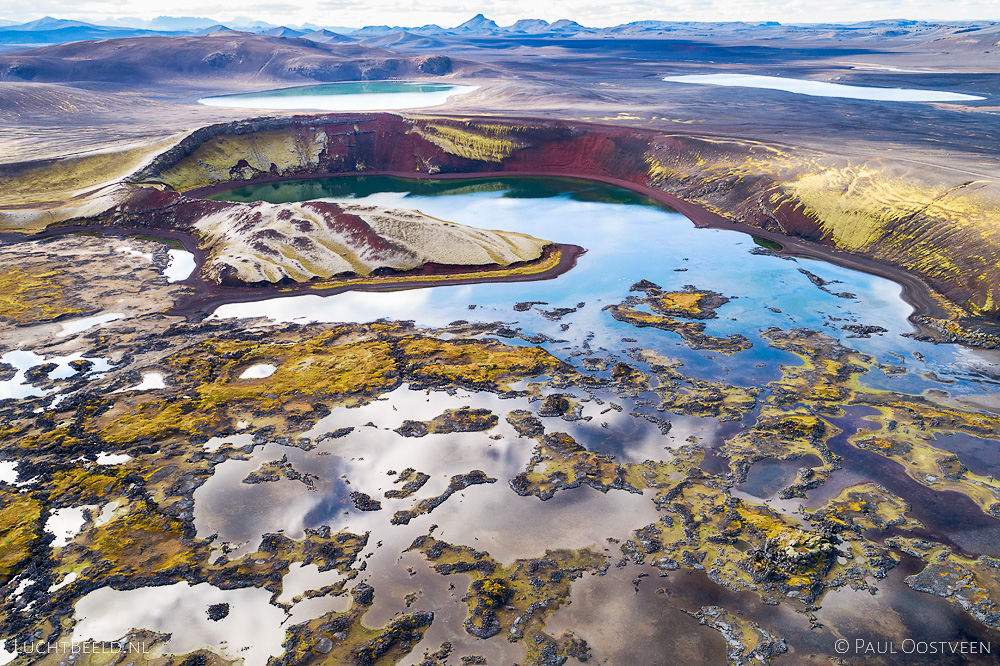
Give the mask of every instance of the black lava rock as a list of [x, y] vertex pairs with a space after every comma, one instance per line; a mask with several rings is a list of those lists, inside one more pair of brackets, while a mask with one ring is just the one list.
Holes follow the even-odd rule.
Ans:
[[213, 604], [208, 607], [207, 612], [208, 618], [213, 621], [219, 621], [228, 616], [230, 609], [230, 605], [227, 603], [219, 603], [217, 604]]

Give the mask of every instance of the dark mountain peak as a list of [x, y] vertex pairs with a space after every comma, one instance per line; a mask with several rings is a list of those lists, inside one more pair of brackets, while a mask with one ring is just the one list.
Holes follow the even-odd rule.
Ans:
[[229, 31], [231, 29], [224, 25], [220, 24], [216, 24], [195, 32], [195, 34], [200, 35], [207, 35], [216, 33], [221, 32]]
[[93, 24], [77, 21], [62, 19], [58, 19], [50, 16], [46, 16], [41, 19], [14, 26], [7, 27], [8, 30], [33, 31], [38, 31], [77, 27], [98, 27]]
[[574, 21], [566, 19], [561, 19], [552, 23], [549, 27], [551, 30], [571, 32], [581, 30], [587, 30], [586, 27]]
[[539, 19], [520, 19], [506, 29], [509, 31], [514, 32], [532, 33], [545, 32], [550, 31], [550, 25], [547, 21]]
[[395, 31], [401, 30], [403, 28], [393, 28], [387, 25], [379, 25], [375, 26], [367, 26], [354, 30], [351, 34], [354, 36], [364, 37], [365, 36], [374, 36], [389, 34]]
[[323, 43], [354, 42], [356, 40], [336, 32], [325, 29], [320, 29], [302, 35], [303, 38], [316, 42]]
[[279, 26], [271, 29], [260, 31], [260, 34], [268, 36], [287, 37], [299, 37], [305, 34], [305, 32], [292, 29], [285, 26]]
[[501, 28], [492, 20], [488, 19], [481, 13], [458, 26], [454, 30], [455, 32], [468, 33], [491, 32], [498, 32]]
[[449, 31], [436, 24], [428, 24], [422, 26], [409, 29], [409, 32], [424, 35], [433, 35], [437, 36], [446, 35]]

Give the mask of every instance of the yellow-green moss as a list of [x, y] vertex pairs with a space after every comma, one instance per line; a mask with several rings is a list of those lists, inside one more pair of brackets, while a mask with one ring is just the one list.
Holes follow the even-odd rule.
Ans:
[[66, 288], [58, 279], [59, 271], [53, 270], [38, 272], [32, 272], [16, 267], [0, 268], [0, 320], [10, 322], [21, 326], [35, 324], [82, 312], [66, 292]]
[[174, 143], [176, 139], [168, 139], [156, 143], [128, 148], [124, 150], [109, 150], [81, 156], [47, 160], [32, 164], [5, 178], [0, 194], [0, 206], [23, 206], [27, 204], [65, 201], [82, 190], [95, 188], [104, 183], [122, 179], [128, 175], [154, 154]]
[[124, 477], [129, 473], [127, 469], [114, 467], [94, 469], [77, 467], [71, 469], [59, 471], [53, 474], [48, 488], [51, 500], [58, 505], [71, 506], [86, 504], [94, 504], [106, 502], [112, 494], [121, 488]]
[[38, 537], [40, 528], [41, 503], [30, 495], [9, 491], [0, 491], [0, 583], [6, 582], [30, 556], [32, 546]]
[[207, 559], [209, 551], [207, 542], [192, 543], [183, 538], [184, 525], [179, 521], [137, 506], [133, 511], [89, 532], [83, 540], [83, 546], [87, 552], [79, 557], [99, 568], [102, 576], [119, 575], [139, 575], [144, 576], [194, 566]]
[[493, 343], [448, 341], [428, 337], [410, 339], [403, 342], [401, 348], [408, 358], [407, 370], [417, 377], [439, 380], [446, 380], [467, 384], [497, 383], [507, 379], [553, 373], [563, 368], [564, 364], [543, 349], [535, 347], [516, 347]]
[[[281, 173], [294, 173], [318, 162], [319, 156], [326, 146], [326, 133], [299, 128], [298, 131], [279, 130], [217, 136], [201, 144], [189, 157], [160, 173], [157, 180], [177, 190], [182, 191], [222, 182], [245, 179], [270, 172], [271, 164], [275, 164]], [[240, 160], [245, 160], [249, 167], [238, 173], [230, 171]]]
[[469, 159], [493, 162], [500, 162], [523, 145], [517, 140], [505, 137], [505, 127], [497, 125], [480, 125], [469, 123], [463, 128], [437, 123], [427, 123], [414, 131], [446, 152]]

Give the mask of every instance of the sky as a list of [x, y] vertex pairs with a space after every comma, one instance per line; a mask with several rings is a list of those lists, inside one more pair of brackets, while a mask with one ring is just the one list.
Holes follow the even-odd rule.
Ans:
[[432, 23], [451, 28], [480, 12], [503, 26], [522, 18], [540, 18], [550, 21], [567, 18], [596, 28], [639, 20], [702, 21], [777, 21], [785, 23], [850, 22], [874, 19], [899, 18], [934, 20], [1000, 19], [1000, 0], [831, 0], [819, 3], [813, 0], [542, 0], [310, 0], [304, 3], [293, 0], [214, 0], [211, 4], [200, 0], [161, 0], [153, 4], [147, 0], [0, 0], [0, 18], [15, 21], [29, 21], [46, 15], [96, 22], [109, 17], [129, 17], [149, 19], [159, 16], [193, 16], [214, 18], [224, 23], [239, 17], [249, 17], [281, 25], [312, 23], [320, 25], [359, 27], [369, 25], [417, 26]]

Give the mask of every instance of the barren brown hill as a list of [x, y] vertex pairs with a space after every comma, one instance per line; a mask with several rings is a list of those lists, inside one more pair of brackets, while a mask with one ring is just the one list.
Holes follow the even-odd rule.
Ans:
[[0, 55], [0, 80], [42, 82], [107, 82], [142, 86], [169, 82], [185, 84], [223, 79], [229, 80], [291, 82], [369, 80], [452, 73], [455, 65], [450, 57], [437, 55], [402, 55], [383, 49], [348, 43], [326, 44], [299, 38], [285, 38], [226, 31], [203, 36], [179, 37], [147, 37], [71, 43], [9, 54]]

